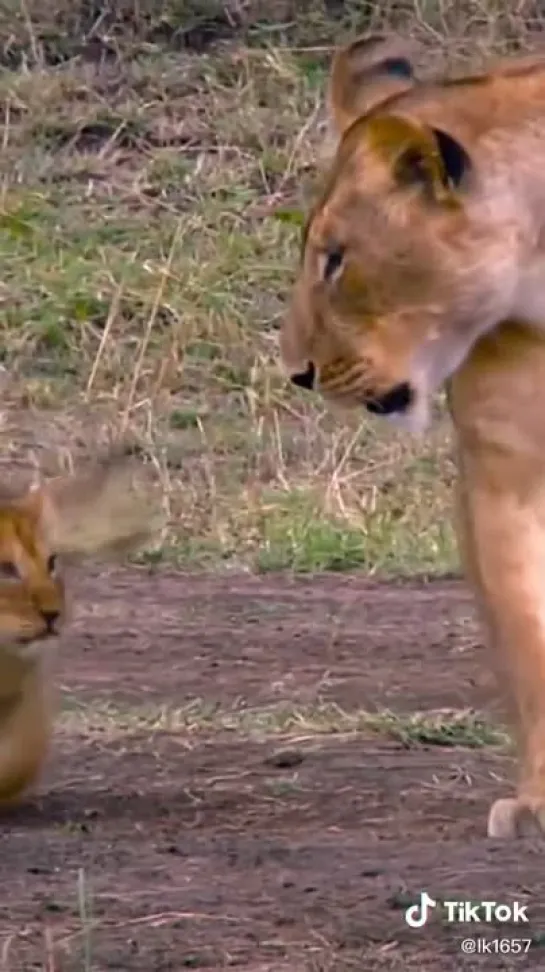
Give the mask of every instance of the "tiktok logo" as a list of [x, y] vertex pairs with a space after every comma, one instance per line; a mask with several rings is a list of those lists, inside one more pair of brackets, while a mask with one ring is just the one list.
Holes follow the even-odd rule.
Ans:
[[424, 891], [420, 895], [420, 902], [409, 907], [405, 912], [405, 920], [408, 925], [413, 928], [419, 928], [424, 926], [428, 919], [428, 915], [429, 909], [436, 907], [437, 902]]

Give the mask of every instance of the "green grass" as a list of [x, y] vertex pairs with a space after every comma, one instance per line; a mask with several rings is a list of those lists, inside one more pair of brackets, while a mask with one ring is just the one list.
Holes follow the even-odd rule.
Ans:
[[312, 192], [322, 139], [321, 93], [332, 47], [349, 34], [386, 25], [412, 32], [421, 42], [425, 69], [479, 59], [486, 50], [502, 51], [530, 44], [532, 23], [512, 14], [512, 5], [467, 2], [447, 9], [430, 2], [418, 7], [357, 2], [295, 4], [292, 0], [243, 4], [122, 0], [113, 13], [89, 3], [6, 0], [0, 14], [0, 111], [4, 124], [0, 189], [0, 360], [11, 376], [2, 383], [7, 416], [0, 433], [4, 468], [14, 463], [55, 465], [60, 454], [84, 452], [94, 440], [128, 431], [154, 450], [168, 488], [171, 524], [162, 557], [190, 567], [242, 566], [258, 570], [361, 570], [384, 573], [452, 570], [457, 560], [451, 525], [452, 468], [449, 424], [440, 401], [435, 426], [424, 442], [412, 442], [363, 416], [332, 414], [320, 401], [286, 386], [277, 362], [277, 331], [290, 286], [302, 217]]

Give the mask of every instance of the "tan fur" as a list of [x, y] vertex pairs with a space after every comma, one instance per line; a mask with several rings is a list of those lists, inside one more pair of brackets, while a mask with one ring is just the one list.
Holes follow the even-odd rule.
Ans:
[[392, 36], [376, 34], [357, 39], [345, 48], [340, 49], [333, 57], [326, 95], [328, 113], [337, 133], [346, 130], [354, 118], [364, 115], [376, 105], [385, 103], [387, 99], [412, 89], [414, 81], [397, 74], [388, 73], [382, 65], [393, 59], [404, 59], [410, 64], [411, 55], [416, 51], [415, 42]]
[[[366, 73], [364, 91], [356, 68], [361, 54], [358, 42], [338, 52], [333, 64], [329, 98], [340, 144], [305, 229], [302, 257], [279, 341], [283, 364], [296, 383], [312, 386], [334, 402], [386, 412], [419, 428], [426, 427], [430, 395], [446, 380], [457, 443], [459, 472], [457, 529], [461, 553], [488, 629], [519, 752], [518, 794], [492, 804], [488, 821], [488, 836], [515, 837], [530, 825], [545, 832], [545, 56], [496, 62], [487, 73], [450, 82], [406, 83], [402, 94], [382, 85], [379, 51], [374, 47], [375, 82]], [[391, 397], [401, 387], [410, 388], [412, 401]]]
[[[545, 60], [524, 58], [497, 64], [489, 75], [453, 81], [419, 83], [393, 77], [387, 84], [375, 46], [372, 66], [362, 73], [370, 94], [359, 90], [360, 41], [336, 55], [328, 97], [339, 125], [339, 146], [305, 230], [305, 244], [291, 302], [281, 333], [281, 353], [289, 373], [302, 372], [311, 359], [317, 370], [317, 385], [325, 396], [355, 406], [379, 400], [402, 381], [410, 384], [415, 400], [404, 417], [421, 428], [427, 421], [430, 395], [456, 370], [478, 338], [504, 319], [517, 318], [543, 330], [545, 318], [545, 168]], [[467, 162], [454, 179], [442, 153], [437, 129]], [[335, 247], [342, 250], [342, 262], [327, 280], [324, 275], [328, 253]], [[401, 86], [403, 92], [392, 95], [392, 87]]]
[[20, 496], [6, 494], [0, 500], [0, 807], [7, 807], [18, 802], [38, 777], [49, 751], [55, 711], [55, 696], [51, 668], [51, 640], [62, 628], [66, 615], [65, 589], [59, 561], [67, 556], [73, 561], [86, 557], [115, 555], [140, 545], [159, 527], [161, 517], [154, 493], [143, 483], [138, 486], [137, 465], [129, 457], [113, 453], [103, 462], [95, 463], [87, 473], [57, 478]]

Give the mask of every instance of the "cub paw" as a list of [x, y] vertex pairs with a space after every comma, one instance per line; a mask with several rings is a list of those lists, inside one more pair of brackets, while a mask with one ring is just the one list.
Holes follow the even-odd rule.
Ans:
[[487, 825], [487, 836], [496, 839], [515, 839], [528, 836], [545, 836], [545, 802], [531, 801], [526, 801], [520, 798], [503, 798], [495, 801], [490, 808]]

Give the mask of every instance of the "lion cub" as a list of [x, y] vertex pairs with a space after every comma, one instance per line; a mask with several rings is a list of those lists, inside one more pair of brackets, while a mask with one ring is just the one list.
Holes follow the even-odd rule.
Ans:
[[66, 600], [61, 561], [76, 561], [96, 555], [106, 557], [134, 549], [151, 537], [160, 520], [159, 507], [148, 490], [138, 488], [135, 462], [128, 456], [112, 452], [84, 474], [57, 477], [21, 495], [0, 494], [0, 807], [13, 805], [36, 780], [46, 758], [52, 734], [55, 706], [50, 664], [50, 639], [59, 632], [65, 618]]

